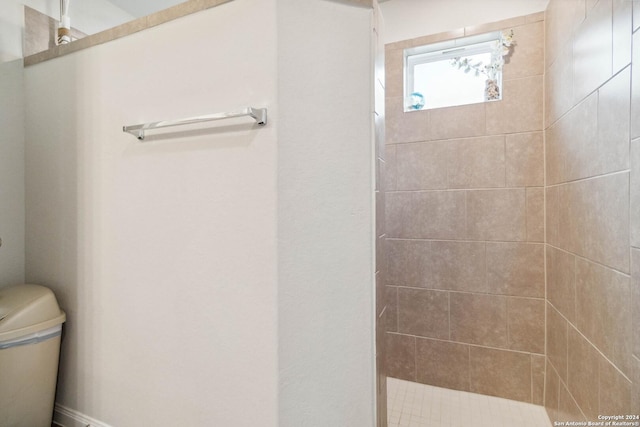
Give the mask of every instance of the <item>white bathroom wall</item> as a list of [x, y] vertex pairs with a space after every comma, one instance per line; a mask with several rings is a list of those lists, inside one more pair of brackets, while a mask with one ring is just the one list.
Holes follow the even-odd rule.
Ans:
[[0, 249], [0, 287], [24, 282], [24, 193], [25, 189], [24, 180], [24, 93], [22, 60], [0, 63], [0, 238], [2, 242]]
[[[24, 5], [28, 6], [59, 20], [59, 0], [3, 0], [0, 6], [0, 63], [17, 59], [23, 57]], [[107, 0], [75, 0], [70, 3], [70, 13], [72, 26], [87, 34], [92, 34], [121, 24], [135, 18]]]
[[[112, 426], [277, 426], [277, 320], [276, 193], [277, 129], [275, 0], [237, 0], [120, 39], [26, 68], [25, 73], [26, 97], [27, 279], [52, 287], [68, 317], [63, 342], [57, 404]], [[122, 131], [123, 125], [226, 111], [247, 105], [269, 107], [269, 125], [259, 128], [248, 118], [218, 123], [204, 131], [177, 128], [169, 135], [148, 138], [144, 144]]]
[[404, 0], [388, 0], [380, 4], [386, 23], [385, 42], [390, 43], [471, 26], [487, 22], [493, 22], [544, 11], [550, 0]]
[[[67, 413], [79, 413], [116, 427], [141, 426], [373, 426], [375, 412], [373, 242], [373, 188], [371, 8], [333, 0], [238, 0], [101, 45], [26, 68], [27, 279], [53, 287], [68, 315], [57, 401]], [[249, 104], [269, 107], [269, 125], [260, 129], [244, 118], [235, 124], [220, 123], [219, 131], [187, 129], [170, 135], [148, 136], [144, 144], [122, 131], [122, 125], [222, 111]]]
[[319, 426], [374, 426], [374, 396], [375, 392], [373, 278], [373, 145], [372, 138], [373, 106], [372, 9], [335, 1], [278, 0], [278, 93], [281, 119], [278, 130], [278, 189], [279, 365], [280, 427]]

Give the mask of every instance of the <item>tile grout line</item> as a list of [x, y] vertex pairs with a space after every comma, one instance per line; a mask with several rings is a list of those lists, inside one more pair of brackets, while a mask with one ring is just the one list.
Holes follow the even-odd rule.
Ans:
[[630, 279], [631, 275], [630, 274], [615, 268], [607, 265], [595, 260], [593, 260], [584, 256], [570, 251], [559, 247], [552, 244], [547, 243], [547, 245], [558, 251], [568, 254], [576, 258], [575, 260], [580, 259], [584, 261], [612, 271], [616, 273], [624, 276]]
[[603, 358], [621, 375], [629, 382], [633, 383], [629, 377], [623, 372], [619, 369], [617, 365], [598, 348], [575, 324], [567, 319], [562, 312], [561, 312], [555, 307], [551, 301], [546, 302], [551, 306], [558, 315], [560, 315], [567, 325], [567, 361], [569, 360], [568, 355], [568, 351], [569, 347], [568, 343], [569, 335], [569, 327], [573, 328], [580, 336], [584, 340]]
[[545, 297], [528, 296], [505, 294], [501, 294], [485, 292], [477, 292], [465, 290], [441, 289], [435, 288], [431, 288], [403, 285], [389, 284], [385, 286], [393, 287], [399, 289], [422, 290], [426, 291], [443, 292], [464, 294], [481, 295], [501, 297], [512, 298], [530, 299], [532, 300], [545, 301]]

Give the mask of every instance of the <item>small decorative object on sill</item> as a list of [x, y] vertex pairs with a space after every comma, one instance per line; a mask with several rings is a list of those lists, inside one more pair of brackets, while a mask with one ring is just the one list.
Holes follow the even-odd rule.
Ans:
[[487, 79], [485, 83], [486, 83], [485, 92], [485, 100], [488, 101], [495, 100], [499, 100], [500, 98], [500, 93], [498, 84], [496, 80], [488, 79]]
[[417, 92], [413, 92], [412, 94], [411, 92], [408, 102], [408, 109], [413, 110], [419, 110], [423, 108], [425, 104], [425, 100], [423, 95], [421, 93]]

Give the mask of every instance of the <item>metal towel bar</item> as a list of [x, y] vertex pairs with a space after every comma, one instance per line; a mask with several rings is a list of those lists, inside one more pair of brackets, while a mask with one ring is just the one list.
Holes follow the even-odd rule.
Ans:
[[144, 140], [146, 130], [147, 130], [205, 122], [239, 117], [250, 116], [256, 121], [258, 125], [266, 125], [267, 121], [267, 108], [262, 108], [247, 107], [237, 111], [218, 113], [176, 120], [170, 120], [127, 126], [123, 126], [123, 131], [131, 134], [135, 136], [140, 140]]

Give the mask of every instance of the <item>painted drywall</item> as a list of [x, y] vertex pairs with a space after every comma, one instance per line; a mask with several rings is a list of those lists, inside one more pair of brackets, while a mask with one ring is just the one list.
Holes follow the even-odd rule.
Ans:
[[[22, 48], [22, 42], [24, 27], [24, 5], [28, 6], [59, 20], [59, 0], [3, 0], [0, 10], [0, 62], [11, 61], [23, 57]], [[93, 34], [129, 21], [134, 17], [106, 0], [84, 0], [80, 1], [71, 1], [70, 6], [71, 25], [87, 34]]]
[[379, 5], [385, 18], [385, 42], [390, 43], [475, 25], [479, 23], [492, 22], [544, 11], [549, 0], [485, 0], [481, 1], [473, 0], [389, 0]]
[[[277, 426], [276, 137], [277, 126], [275, 0], [238, 0], [134, 34], [25, 69], [26, 102], [27, 280], [51, 286], [67, 314], [57, 403], [113, 426]], [[121, 130], [124, 125], [232, 110], [247, 105], [269, 107], [270, 124], [260, 128], [248, 118], [215, 124], [207, 130], [177, 129], [154, 139], [151, 134], [143, 144]]]
[[0, 238], [2, 242], [0, 249], [0, 287], [24, 282], [24, 193], [25, 189], [24, 180], [24, 93], [22, 60], [0, 63], [0, 130], [0, 197]]
[[278, 160], [279, 388], [280, 427], [317, 426], [374, 426], [375, 368], [374, 370], [373, 245], [373, 154], [372, 134], [373, 86], [371, 9], [332, 1], [278, 0], [278, 92], [280, 116]]
[[[375, 414], [373, 242], [372, 61], [371, 9], [342, 2], [316, 0], [302, 5], [292, 0], [237, 0], [118, 40], [29, 67], [25, 76], [26, 94], [27, 278], [53, 287], [68, 315], [57, 401], [66, 408], [113, 426], [162, 425], [279, 426], [374, 425]], [[249, 104], [269, 107], [269, 125], [259, 129], [243, 120], [215, 131], [191, 130], [148, 138], [143, 145], [121, 131], [122, 125], [215, 112]], [[234, 37], [242, 27], [245, 37]]]
[[188, 0], [154, 0], [154, 2], [149, 2], [146, 0], [111, 0], [110, 2], [135, 17], [141, 17], [149, 15], [160, 10], [166, 9], [175, 5], [186, 2]]

